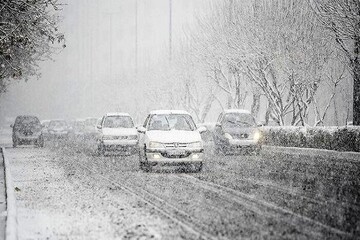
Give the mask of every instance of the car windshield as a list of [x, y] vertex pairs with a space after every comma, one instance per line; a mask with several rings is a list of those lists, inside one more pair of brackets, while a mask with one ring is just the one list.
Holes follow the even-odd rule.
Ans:
[[32, 127], [38, 127], [40, 124], [40, 120], [39, 122], [38, 118], [30, 116], [22, 116], [24, 117], [20, 117], [16, 118], [15, 124], [15, 128], [17, 128], [21, 126]]
[[243, 127], [252, 127], [256, 126], [255, 121], [251, 114], [243, 113], [229, 113], [224, 116], [223, 122], [223, 126], [226, 127], [230, 128]]
[[133, 121], [132, 121], [131, 117], [127, 116], [108, 116], [107, 118], [106, 116], [103, 126], [105, 128], [130, 128], [134, 127]]
[[165, 131], [173, 129], [173, 130], [177, 130], [192, 131], [196, 128], [194, 123], [193, 120], [190, 115], [184, 114], [163, 114], [159, 115], [153, 115], [149, 122], [148, 129], [149, 130], [161, 130]]
[[62, 128], [67, 127], [67, 125], [65, 121], [60, 121], [60, 120], [58, 121], [51, 121], [49, 124], [49, 128]]

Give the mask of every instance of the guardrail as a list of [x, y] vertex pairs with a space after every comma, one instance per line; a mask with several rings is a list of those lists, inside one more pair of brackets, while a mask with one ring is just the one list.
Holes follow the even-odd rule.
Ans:
[[17, 233], [17, 216], [16, 199], [14, 191], [13, 182], [11, 175], [9, 161], [6, 159], [5, 154], [5, 148], [3, 147], [2, 146], [1, 151], [2, 156], [4, 163], [5, 173], [5, 177], [6, 199], [7, 213], [6, 224], [6, 228], [5, 239], [8, 240], [15, 240], [18, 238]]

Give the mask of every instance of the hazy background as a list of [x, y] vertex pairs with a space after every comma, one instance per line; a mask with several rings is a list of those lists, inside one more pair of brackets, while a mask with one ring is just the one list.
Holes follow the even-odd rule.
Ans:
[[[135, 45], [136, 37], [135, 32], [136, 0], [77, 0], [75, 1], [67, 1], [61, 14], [63, 18], [60, 29], [65, 33], [67, 47], [54, 56], [52, 61], [47, 61], [40, 63], [42, 77], [26, 82], [18, 82], [9, 87], [9, 92], [2, 97], [2, 112], [11, 117], [22, 114], [37, 114], [41, 119], [62, 118], [81, 118], [93, 116], [98, 117], [109, 111], [125, 111], [137, 116], [140, 122], [145, 118], [146, 112], [137, 112], [139, 104], [148, 104], [144, 94], [144, 86], [152, 83], [140, 81], [136, 77], [146, 72], [160, 69], [159, 65], [167, 61], [169, 54], [169, 0], [138, 0], [138, 68], [136, 73]], [[186, 39], [186, 29], [196, 21], [197, 17], [204, 13], [209, 3], [205, 0], [172, 0], [172, 46], [175, 50], [180, 43]], [[156, 109], [158, 106], [147, 106], [147, 109]]]

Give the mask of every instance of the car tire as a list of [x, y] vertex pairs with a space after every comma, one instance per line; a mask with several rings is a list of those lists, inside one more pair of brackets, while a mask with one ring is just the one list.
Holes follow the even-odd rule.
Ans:
[[139, 166], [141, 170], [147, 172], [151, 172], [152, 170], [152, 169], [151, 165], [147, 162], [146, 155], [146, 146], [144, 146], [143, 154], [140, 149], [139, 152], [139, 165], [141, 166]]
[[201, 162], [195, 165], [196, 168], [195, 169], [196, 172], [201, 172], [203, 167], [203, 163]]
[[105, 155], [105, 151], [103, 146], [100, 144], [99, 144], [97, 148], [96, 152], [98, 156], [104, 156]]
[[40, 136], [36, 142], [36, 146], [38, 147], [42, 147], [40, 148], [44, 147], [44, 139], [41, 135], [41, 138]]
[[13, 146], [15, 149], [18, 145], [18, 143], [17, 139], [13, 139]]

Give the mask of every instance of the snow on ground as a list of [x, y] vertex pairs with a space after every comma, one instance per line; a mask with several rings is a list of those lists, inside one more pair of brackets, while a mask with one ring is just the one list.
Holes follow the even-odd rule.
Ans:
[[29, 147], [23, 147], [16, 149], [7, 149], [7, 155], [12, 165], [12, 171], [16, 193], [18, 211], [19, 239], [149, 239], [172, 238], [184, 235], [192, 238], [189, 234], [181, 232], [179, 228], [160, 216], [154, 215], [149, 207], [140, 205], [138, 200], [124, 192], [119, 191], [114, 195], [109, 188], [105, 188], [77, 172], [65, 172], [61, 166], [63, 159], [57, 157], [47, 149], [40, 149]]

